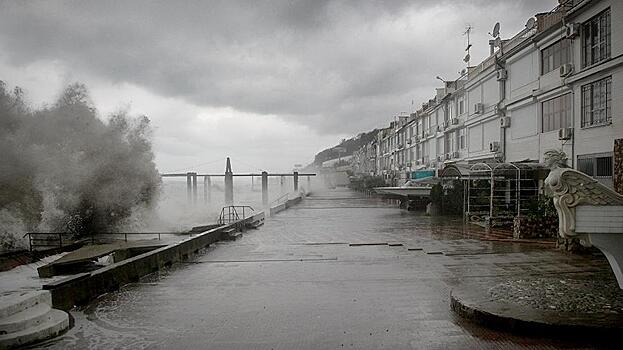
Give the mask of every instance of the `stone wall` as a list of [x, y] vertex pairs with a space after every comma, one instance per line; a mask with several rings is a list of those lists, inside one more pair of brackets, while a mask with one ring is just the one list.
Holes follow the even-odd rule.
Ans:
[[558, 216], [538, 217], [524, 217], [515, 217], [513, 224], [513, 237], [516, 239], [552, 238], [558, 237]]
[[614, 141], [613, 160], [614, 172], [613, 176], [614, 190], [619, 193], [623, 195], [623, 139], [618, 139]]

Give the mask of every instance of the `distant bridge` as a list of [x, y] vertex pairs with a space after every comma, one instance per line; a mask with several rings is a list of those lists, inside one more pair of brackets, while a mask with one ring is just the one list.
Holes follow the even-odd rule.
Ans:
[[308, 190], [311, 184], [310, 176], [316, 176], [316, 173], [300, 173], [296, 171], [292, 173], [278, 173], [270, 174], [265, 171], [258, 173], [234, 174], [231, 169], [231, 161], [227, 156], [225, 174], [201, 174], [196, 172], [176, 173], [168, 173], [160, 174], [161, 177], [186, 177], [187, 181], [187, 197], [189, 203], [196, 204], [198, 199], [197, 184], [197, 177], [204, 177], [204, 200], [207, 204], [211, 198], [211, 177], [224, 177], [225, 187], [224, 191], [225, 195], [225, 205], [234, 205], [233, 190], [233, 177], [261, 177], [262, 181], [262, 203], [265, 208], [268, 204], [268, 177], [293, 177], [294, 191], [298, 193], [299, 187], [299, 176], [306, 176], [308, 183]]

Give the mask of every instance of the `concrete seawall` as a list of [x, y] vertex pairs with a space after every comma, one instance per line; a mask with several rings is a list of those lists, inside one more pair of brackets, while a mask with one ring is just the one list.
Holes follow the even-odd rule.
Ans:
[[75, 306], [84, 305], [102, 294], [117, 290], [123, 285], [137, 281], [144, 276], [170, 266], [174, 263], [187, 260], [204, 248], [216, 242], [230, 238], [228, 232], [235, 230], [244, 230], [246, 225], [264, 221], [265, 215], [263, 211], [254, 216], [226, 225], [206, 231], [177, 243], [150, 251], [134, 257], [110, 265], [92, 272], [75, 275], [43, 286], [43, 289], [51, 291], [52, 297], [52, 303], [54, 308], [69, 310]]
[[304, 194], [300, 194], [295, 197], [284, 202], [285, 203], [278, 204], [270, 208], [269, 212], [270, 216], [272, 216], [293, 206], [301, 202], [303, 198]]

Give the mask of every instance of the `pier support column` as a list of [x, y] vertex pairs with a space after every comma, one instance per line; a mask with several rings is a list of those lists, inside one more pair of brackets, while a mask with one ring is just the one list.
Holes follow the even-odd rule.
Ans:
[[269, 200], [268, 195], [268, 173], [265, 171], [263, 171], [261, 177], [262, 198], [262, 203], [264, 208], [267, 208]]
[[294, 191], [297, 192], [298, 192], [298, 182], [299, 184], [298, 172], [296, 171], [294, 171], [293, 181], [294, 183]]
[[284, 193], [285, 191], [285, 178], [284, 176], [280, 176], [280, 183], [281, 189], [281, 193]]
[[193, 192], [192, 195], [193, 201], [193, 205], [197, 205], [198, 194], [197, 187], [197, 173], [195, 172], [193, 173], [192, 174], [192, 188]]
[[308, 193], [311, 192], [311, 177], [309, 176], [307, 176], [307, 191]]
[[188, 204], [192, 204], [192, 172], [187, 172], [186, 176], [187, 178], [187, 200]]
[[209, 176], [204, 176], [204, 202], [206, 205], [210, 203], [211, 201], [211, 180]]
[[228, 205], [233, 205], [234, 201], [233, 194], [233, 174], [231, 168], [231, 164], [230, 159], [228, 156], [227, 158], [225, 176], [224, 180], [225, 184], [225, 204]]

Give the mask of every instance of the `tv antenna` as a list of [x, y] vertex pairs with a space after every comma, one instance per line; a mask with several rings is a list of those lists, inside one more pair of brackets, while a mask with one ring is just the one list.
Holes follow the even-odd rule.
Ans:
[[470, 24], [468, 24], [464, 33], [462, 34], [467, 36], [467, 45], [465, 50], [467, 53], [463, 60], [468, 66], [469, 68], [470, 57], [471, 59], [470, 53], [470, 49], [472, 45], [471, 46], [470, 39], [470, 34], [473, 28]]

